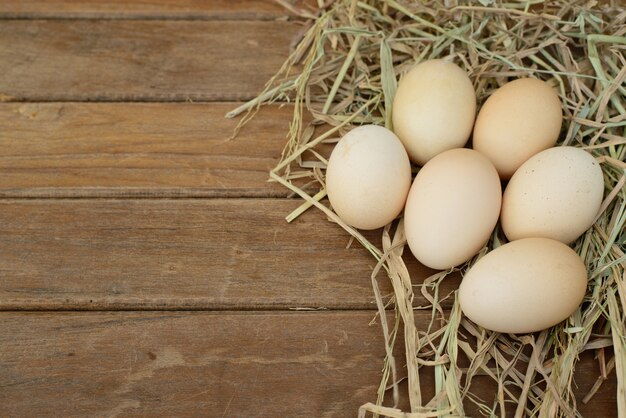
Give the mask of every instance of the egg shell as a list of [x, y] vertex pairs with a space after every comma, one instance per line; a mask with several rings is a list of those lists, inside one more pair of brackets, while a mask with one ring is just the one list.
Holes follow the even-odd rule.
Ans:
[[501, 184], [496, 170], [486, 157], [476, 151], [468, 149], [453, 149], [442, 153], [431, 160], [419, 171], [410, 190], [405, 210], [405, 231], [409, 247], [414, 255], [422, 264], [435, 269], [447, 269], [465, 262], [477, 253], [487, 242], [497, 222], [501, 205]]
[[570, 248], [561, 242], [545, 238], [526, 238], [503, 245], [490, 252], [475, 263], [463, 278], [459, 290], [459, 300], [462, 311], [472, 321], [489, 330], [507, 333], [526, 333], [539, 331], [555, 325], [569, 317], [581, 303], [585, 295], [587, 282], [587, 270], [581, 258]]
[[403, 146], [394, 133], [384, 127], [373, 125], [365, 125], [353, 129], [340, 140], [335, 147], [329, 160], [326, 173], [326, 186], [328, 197], [334, 210], [343, 221], [354, 227], [367, 230], [379, 228], [394, 220], [402, 210], [411, 184], [411, 168], [408, 156]]
[[498, 89], [488, 98], [479, 111], [473, 133], [473, 148], [487, 156], [492, 162], [503, 179], [509, 179], [520, 166], [533, 155], [556, 144], [562, 124], [562, 112], [561, 103], [555, 91], [546, 82], [530, 77], [509, 82]]
[[394, 98], [392, 115], [393, 129], [405, 146], [411, 160], [419, 165], [423, 165], [436, 155], [446, 150], [463, 147], [471, 134], [476, 112], [476, 96], [471, 82], [464, 70], [451, 62], [437, 59], [425, 61], [417, 65], [401, 79]]
[[567, 244], [574, 241], [592, 226], [602, 202], [604, 187], [603, 175], [599, 163], [587, 152], [579, 148], [563, 146], [548, 149], [537, 154], [523, 164], [511, 178], [504, 193], [501, 218], [503, 231], [509, 240], [531, 237], [542, 237], [555, 239]]

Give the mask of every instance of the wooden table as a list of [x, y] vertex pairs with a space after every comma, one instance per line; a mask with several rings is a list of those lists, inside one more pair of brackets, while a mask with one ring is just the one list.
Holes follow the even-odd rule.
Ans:
[[[224, 119], [224, 113], [254, 96], [283, 61], [301, 25], [271, 1], [117, 0], [2, 0], [0, 8], [0, 310], [0, 417], [174, 416], [354, 417], [360, 404], [374, 400], [384, 354], [379, 324], [369, 325], [375, 314], [369, 274], [375, 262], [357, 244], [347, 248], [348, 236], [317, 212], [311, 210], [290, 226], [283, 219], [300, 202], [288, 198], [286, 190], [265, 181], [280, 154], [290, 118], [291, 107], [268, 107], [234, 140], [227, 140], [238, 121]], [[613, 374], [582, 412], [592, 417], [615, 417], [616, 381]], [[577, 396], [580, 401], [601, 372], [589, 353], [577, 371]], [[413, 260], [408, 263], [417, 282], [428, 273]], [[494, 388], [486, 385], [475, 390], [492, 397]], [[417, 314], [417, 321], [426, 324], [429, 312]], [[425, 393], [432, 393], [432, 382], [425, 378]]]

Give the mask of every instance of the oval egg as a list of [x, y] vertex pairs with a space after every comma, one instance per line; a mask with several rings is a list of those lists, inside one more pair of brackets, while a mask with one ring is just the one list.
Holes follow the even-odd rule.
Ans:
[[587, 270], [581, 258], [570, 248], [561, 242], [544, 238], [526, 238], [503, 245], [490, 252], [475, 263], [463, 278], [459, 290], [459, 300], [462, 311], [470, 319], [479, 325], [489, 330], [506, 333], [526, 333], [539, 331], [555, 325], [569, 317], [581, 303], [586, 292], [587, 278]]
[[603, 175], [599, 164], [592, 155], [579, 148], [562, 146], [548, 149], [537, 154], [524, 163], [511, 178], [504, 193], [501, 218], [502, 229], [510, 241], [528, 237], [540, 237], [551, 238], [567, 244], [574, 241], [592, 226], [602, 202], [604, 187]]
[[473, 133], [473, 148], [487, 156], [492, 162], [503, 179], [509, 179], [522, 164], [533, 155], [556, 144], [562, 123], [562, 114], [561, 103], [555, 91], [546, 82], [530, 77], [509, 82], [498, 89], [488, 98], [479, 111]]
[[343, 221], [354, 227], [367, 230], [379, 228], [392, 221], [402, 211], [411, 182], [411, 168], [408, 156], [400, 140], [389, 130], [381, 126], [365, 125], [352, 130], [337, 143], [329, 160], [326, 173], [326, 185], [328, 197], [334, 210]]
[[393, 128], [407, 150], [411, 160], [420, 165], [424, 164], [434, 156], [446, 150], [463, 147], [471, 134], [476, 112], [476, 96], [471, 82], [464, 70], [451, 62], [437, 59], [425, 61], [417, 65], [401, 79], [394, 98], [392, 116]]
[[501, 205], [501, 184], [496, 170], [486, 157], [476, 151], [468, 149], [453, 149], [442, 153], [431, 160], [419, 171], [410, 190], [405, 210], [405, 231], [408, 244], [413, 254], [422, 264], [435, 269], [446, 269], [459, 265], [474, 256], [487, 242], [497, 222]]

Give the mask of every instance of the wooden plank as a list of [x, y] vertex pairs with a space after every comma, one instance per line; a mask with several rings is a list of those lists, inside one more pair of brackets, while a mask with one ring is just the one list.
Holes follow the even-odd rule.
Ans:
[[[384, 355], [379, 325], [367, 326], [374, 313], [360, 311], [320, 313], [270, 312], [263, 313], [159, 312], [142, 313], [116, 312], [72, 313], [0, 313], [0, 415], [49, 417], [120, 416], [212, 416], [278, 417], [283, 416], [332, 417], [354, 416], [361, 403], [374, 400]], [[614, 373], [588, 405], [580, 405], [582, 414], [599, 418], [616, 416], [616, 387]], [[591, 382], [600, 372], [589, 355], [585, 354], [576, 374]], [[486, 400], [497, 398], [497, 390], [486, 385], [478, 385], [471, 390]], [[431, 399], [434, 384], [432, 374], [422, 373], [424, 399]], [[429, 319], [428, 313], [417, 313], [417, 325], [424, 329]], [[480, 416], [469, 403], [466, 410], [470, 416]], [[574, 386], [578, 401], [585, 393]], [[406, 391], [401, 405], [406, 409]]]
[[303, 416], [314, 417], [337, 417], [354, 416], [359, 405], [374, 397], [385, 350], [378, 339], [379, 327], [368, 325], [374, 314], [347, 312], [311, 313], [217, 314], [204, 313], [107, 313], [23, 314], [5, 313], [0, 316], [0, 416], [53, 416], [76, 417], [92, 416], [261, 417]]
[[[309, 211], [292, 224], [287, 224], [283, 218], [301, 202], [285, 199], [268, 199], [148, 200], [0, 200], [0, 309], [280, 309], [307, 308], [368, 309], [375, 308], [370, 277], [375, 261], [357, 242], [347, 249], [348, 235], [339, 226], [326, 221], [320, 211]], [[414, 280], [417, 285], [432, 272], [417, 264], [413, 256], [406, 256]], [[366, 235], [375, 242], [379, 242], [381, 231], [374, 231]], [[380, 281], [383, 292], [392, 291], [382, 275]], [[459, 284], [457, 280], [446, 281], [449, 292]], [[424, 304], [423, 298], [416, 298], [417, 303]]]
[[[18, 18], [23, 19], [46, 18], [97, 18], [118, 19], [156, 18], [245, 20], [266, 20], [279, 18], [290, 14], [289, 10], [270, 0], [215, 0], [207, 1], [185, 0], [38, 0], [3, 0], [0, 4], [0, 18]], [[311, 1], [298, 0], [289, 2], [298, 8], [314, 5]]]
[[188, 103], [0, 103], [0, 197], [230, 197], [287, 196], [287, 190], [275, 183], [268, 183], [268, 172], [277, 162], [285, 143], [292, 107], [265, 107], [240, 133], [235, 140], [228, 140], [239, 120], [223, 118], [226, 112], [236, 107], [237, 103], [192, 104]]
[[0, 27], [0, 97], [5, 101], [200, 101], [247, 100], [255, 96], [278, 69], [289, 53], [289, 45], [300, 26], [295, 23], [283, 21], [207, 21], [113, 20], [3, 20]]

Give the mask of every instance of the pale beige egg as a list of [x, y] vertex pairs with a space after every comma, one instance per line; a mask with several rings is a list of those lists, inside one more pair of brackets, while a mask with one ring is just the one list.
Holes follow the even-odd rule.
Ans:
[[422, 166], [437, 154], [450, 149], [462, 147], [469, 140], [476, 113], [476, 97], [472, 84], [465, 71], [451, 62], [437, 59], [425, 61], [417, 65], [401, 79], [394, 98], [392, 117], [394, 130], [404, 145], [412, 161]]
[[393, 132], [383, 127], [372, 125], [365, 125], [352, 130], [337, 143], [329, 160], [326, 175], [326, 185], [328, 197], [334, 210], [343, 221], [356, 228], [368, 230], [379, 228], [394, 220], [402, 211], [411, 183], [411, 168], [408, 156], [402, 144]]
[[477, 151], [462, 148], [445, 151], [431, 160], [419, 171], [410, 190], [405, 210], [405, 230], [408, 244], [413, 254], [422, 264], [435, 269], [446, 269], [459, 265], [474, 256], [487, 242], [497, 222], [501, 205], [501, 185], [497, 172], [488, 159]]
[[497, 169], [502, 179], [508, 179], [527, 160], [535, 154], [556, 144], [562, 124], [562, 112], [561, 103], [555, 91], [546, 82], [531, 78], [525, 78], [510, 82], [498, 89], [488, 98], [479, 111], [473, 133], [473, 148], [487, 156]]
[[477, 261], [463, 277], [459, 290], [459, 300], [462, 311], [470, 319], [486, 329], [506, 333], [527, 333], [539, 331], [555, 325], [569, 317], [581, 303], [586, 292], [587, 278], [587, 270], [581, 258], [570, 248], [561, 242], [544, 238], [528, 238], [511, 242], [495, 249]]
[[567, 244], [574, 241], [592, 226], [602, 202], [604, 187], [603, 175], [599, 163], [587, 152], [579, 148], [565, 146], [547, 149], [533, 156], [518, 169], [509, 182], [504, 193], [501, 217], [503, 231], [509, 240], [531, 237], [543, 237], [555, 239]]

